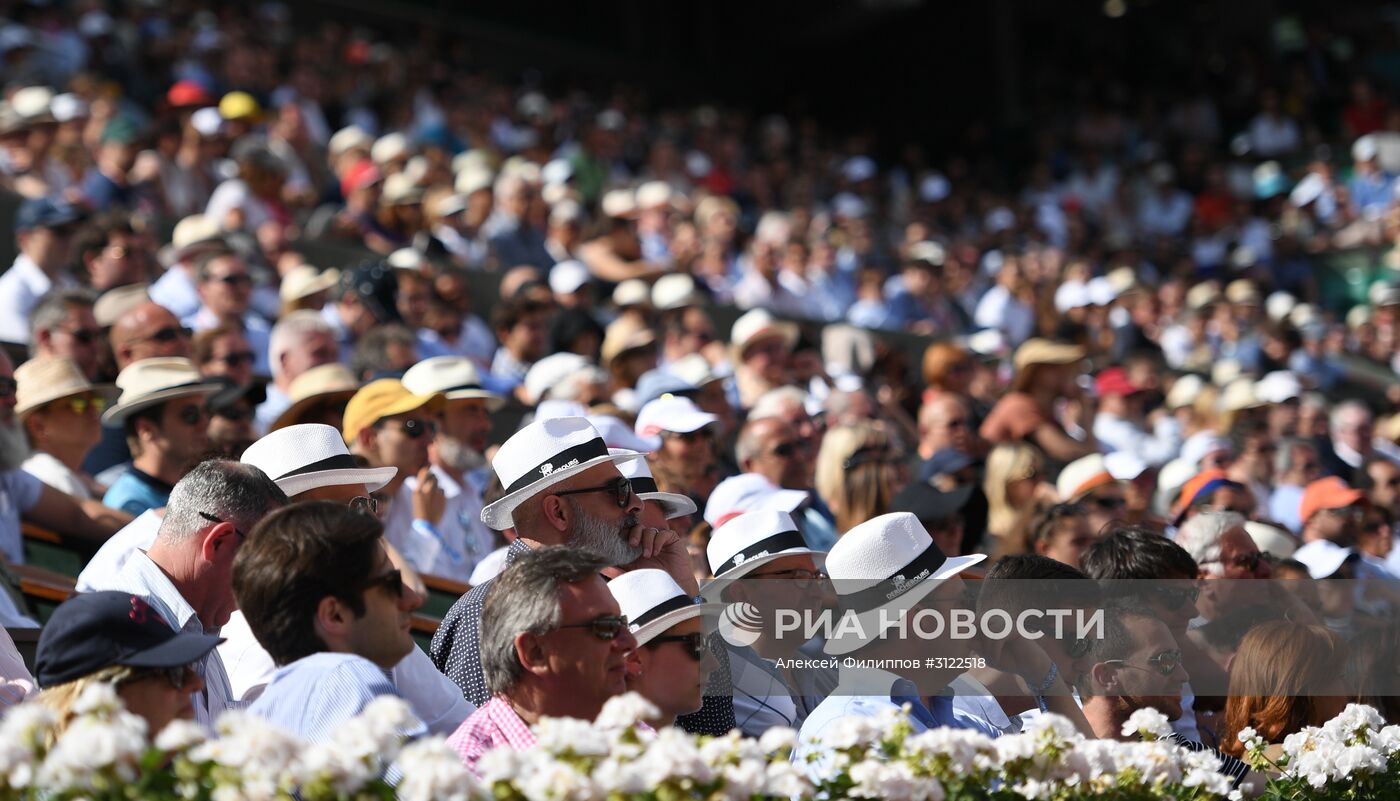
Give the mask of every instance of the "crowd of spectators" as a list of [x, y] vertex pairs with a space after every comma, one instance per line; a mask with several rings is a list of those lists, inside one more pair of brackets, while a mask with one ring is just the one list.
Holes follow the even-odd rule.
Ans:
[[[1076, 604], [1111, 609], [1112, 629], [1100, 642], [983, 648], [987, 670], [935, 678], [957, 696], [916, 699], [916, 722], [1012, 732], [1039, 711], [1064, 712], [1089, 736], [1113, 737], [1143, 698], [1165, 708], [1183, 745], [1238, 754], [1234, 733], [1249, 725], [1276, 742], [1351, 698], [1386, 705], [1368, 678], [1386, 659], [1400, 593], [1400, 355], [1400, 288], [1390, 250], [1400, 233], [1400, 109], [1381, 43], [1342, 59], [1341, 37], [1319, 29], [1295, 51], [1236, 65], [1219, 84], [1128, 99], [1108, 84], [1039, 122], [1032, 163], [1015, 177], [981, 152], [944, 157], [782, 116], [651, 104], [639, 90], [596, 94], [501, 82], [471, 68], [443, 36], [396, 40], [336, 22], [304, 23], [285, 6], [132, 5], [123, 11], [36, 3], [15, 7], [1, 28], [0, 185], [16, 194], [15, 260], [0, 277], [0, 337], [29, 358], [0, 357], [0, 554], [23, 565], [22, 519], [93, 555], [76, 586], [101, 598], [69, 607], [40, 649], [38, 684], [169, 682], [169, 700], [128, 693], [155, 721], [245, 706], [307, 737], [320, 738], [378, 694], [403, 693], [426, 730], [445, 733], [470, 766], [490, 747], [529, 748], [538, 715], [590, 716], [623, 688], [647, 694], [668, 724], [714, 733], [801, 727], [805, 748], [838, 718], [896, 704], [905, 693], [851, 692], [861, 678], [778, 670], [791, 643], [726, 644], [707, 634], [708, 607], [680, 610], [710, 579], [780, 577], [805, 590], [787, 601], [849, 609], [869, 600], [849, 583], [878, 580], [924, 604], [960, 602], [967, 571], [1000, 580], [1152, 580], [1176, 584], [1147, 598], [1083, 594]], [[72, 657], [73, 630], [153, 641], [150, 628], [103, 628], [125, 592], [186, 634], [182, 664], [104, 664]], [[424, 653], [406, 633], [427, 578], [469, 584]], [[1343, 302], [1323, 269], [1334, 252], [1359, 249], [1378, 261], [1359, 302]], [[1304, 691], [1272, 682], [1267, 666], [1282, 654], [1319, 679]], [[882, 638], [825, 644], [830, 654], [891, 655]], [[0, 593], [4, 624], [27, 625], [31, 611]], [[929, 336], [920, 363], [890, 331]], [[6, 666], [12, 695], [31, 691], [33, 680]], [[1262, 579], [1306, 579], [1292, 594]], [[924, 581], [905, 582], [907, 565], [929, 566]]]

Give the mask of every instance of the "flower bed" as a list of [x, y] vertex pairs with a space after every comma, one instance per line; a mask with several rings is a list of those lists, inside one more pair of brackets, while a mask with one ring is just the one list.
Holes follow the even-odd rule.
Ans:
[[[829, 737], [827, 757], [818, 764], [790, 760], [797, 738], [791, 729], [774, 729], [760, 739], [694, 737], [673, 728], [655, 732], [637, 723], [654, 711], [635, 694], [612, 700], [595, 723], [552, 718], [535, 727], [540, 746], [528, 752], [494, 751], [482, 758], [482, 780], [474, 779], [440, 737], [405, 744], [398, 732], [410, 713], [398, 699], [378, 699], [325, 743], [305, 744], [247, 713], [231, 712], [220, 718], [218, 738], [209, 738], [195, 723], [175, 722], [150, 742], [141, 719], [124, 711], [113, 692], [101, 686], [90, 689], [78, 703], [79, 716], [52, 748], [46, 747], [55, 720], [47, 709], [30, 703], [13, 709], [0, 723], [0, 799], [123, 801], [256, 801], [299, 797], [308, 801], [399, 798], [409, 801], [673, 801], [684, 799], [885, 799], [892, 801], [1110, 800], [1239, 798], [1209, 753], [1191, 752], [1162, 739], [1168, 731], [1166, 718], [1151, 709], [1134, 714], [1123, 733], [1142, 735], [1141, 741], [1085, 740], [1062, 718], [1047, 715], [1023, 733], [993, 740], [975, 732], [941, 729], [915, 734], [902, 714], [844, 720]], [[1400, 798], [1400, 726], [1386, 726], [1374, 709], [1354, 704], [1328, 724], [1289, 736], [1272, 761], [1251, 731], [1241, 733], [1254, 768], [1271, 772], [1263, 798], [1294, 801]]]

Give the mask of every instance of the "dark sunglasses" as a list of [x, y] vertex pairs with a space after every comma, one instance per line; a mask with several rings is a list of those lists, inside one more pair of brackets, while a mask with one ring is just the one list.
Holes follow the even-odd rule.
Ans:
[[619, 508], [626, 508], [630, 503], [633, 493], [633, 488], [630, 480], [624, 476], [600, 486], [555, 492], [554, 495], [561, 496], [600, 492], [612, 492]]
[[194, 426], [206, 421], [207, 417], [204, 409], [199, 406], [187, 406], [180, 410], [176, 415], [178, 420], [187, 425]]
[[152, 678], [165, 681], [176, 691], [182, 690], [193, 683], [192, 679], [197, 673], [192, 665], [182, 665], [162, 668], [158, 667], [146, 668], [133, 672], [131, 676], [121, 683], [126, 684]]
[[658, 636], [652, 639], [646, 644], [650, 646], [670, 642], [681, 643], [686, 653], [697, 662], [703, 661], [708, 648], [707, 638], [703, 633], [695, 632], [690, 634]]
[[[231, 523], [218, 517], [208, 513], [202, 511], [198, 512], [200, 517], [208, 521], [216, 524], [227, 523]], [[241, 530], [235, 526], [234, 530], [237, 536], [241, 539], [246, 538], [246, 534]]]
[[709, 440], [713, 439], [713, 433], [707, 425], [703, 427], [689, 432], [677, 432], [663, 431], [662, 436], [668, 439], [680, 440], [684, 442], [691, 443], [703, 440]]
[[773, 448], [769, 453], [770, 456], [786, 459], [792, 457], [798, 450], [806, 450], [806, 445], [798, 441], [783, 442]]
[[1324, 509], [1323, 511], [1335, 517], [1348, 517], [1356, 519], [1361, 519], [1364, 515], [1364, 509], [1359, 506], [1349, 506], [1345, 507]]
[[242, 365], [250, 365], [254, 363], [256, 358], [255, 354], [251, 351], [240, 351], [227, 354], [221, 357], [214, 357], [211, 361], [219, 361], [226, 365], [229, 369], [235, 369]]
[[398, 569], [394, 569], [368, 580], [362, 585], [360, 592], [364, 592], [377, 587], [383, 587], [393, 598], [403, 598], [405, 586], [402, 574]]
[[1147, 666], [1134, 665], [1124, 660], [1107, 660], [1104, 664], [1116, 664], [1142, 670], [1152, 670], [1165, 677], [1173, 674], [1181, 663], [1182, 659], [1180, 650], [1165, 650], [1155, 655], [1147, 660]]
[[582, 628], [589, 629], [591, 634], [598, 639], [604, 641], [611, 641], [617, 638], [621, 632], [627, 629], [629, 619], [624, 615], [605, 615], [592, 620], [579, 623], [559, 625], [558, 629]]
[[57, 329], [69, 335], [77, 343], [83, 345], [90, 345], [102, 338], [102, 332], [98, 329], [78, 329], [74, 330], [62, 329]]
[[404, 435], [410, 439], [418, 439], [435, 431], [435, 425], [428, 421], [418, 418], [412, 418], [400, 422], [399, 429]]
[[351, 499], [349, 503], [350, 508], [356, 511], [368, 514], [372, 516], [377, 516], [379, 509], [379, 501], [375, 498], [367, 496], [358, 496]]
[[6, 397], [15, 396], [17, 389], [17, 383], [14, 378], [6, 377], [0, 377], [0, 397]]
[[219, 282], [231, 287], [233, 287], [252, 284], [252, 279], [250, 275], [246, 274], [231, 274], [226, 276], [214, 277], [210, 277], [209, 281]]
[[137, 341], [155, 341], [165, 343], [173, 342], [183, 338], [187, 338], [192, 334], [189, 328], [173, 326], [168, 326], [162, 328], [143, 338]]
[[252, 417], [252, 411], [244, 405], [235, 404], [218, 409], [210, 409], [210, 415], [214, 417], [219, 417], [234, 422], [239, 422]]
[[1200, 592], [1198, 587], [1183, 588], [1163, 587], [1158, 587], [1153, 589], [1162, 598], [1164, 606], [1170, 610], [1177, 611], [1189, 603], [1194, 604], [1198, 599]]
[[1094, 497], [1089, 502], [1101, 509], [1110, 510], [1116, 510], [1125, 508], [1126, 504], [1126, 499], [1119, 497]]

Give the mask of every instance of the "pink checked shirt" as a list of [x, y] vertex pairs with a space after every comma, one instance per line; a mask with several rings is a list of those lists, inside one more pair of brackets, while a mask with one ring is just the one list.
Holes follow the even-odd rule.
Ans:
[[460, 755], [464, 763], [473, 774], [479, 776], [476, 766], [484, 753], [495, 748], [503, 747], [521, 751], [533, 748], [537, 743], [536, 737], [504, 697], [494, 696], [465, 720], [447, 740], [447, 744]]

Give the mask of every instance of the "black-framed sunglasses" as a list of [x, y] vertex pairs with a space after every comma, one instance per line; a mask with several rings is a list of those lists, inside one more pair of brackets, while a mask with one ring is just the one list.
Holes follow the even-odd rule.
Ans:
[[426, 435], [430, 435], [434, 433], [436, 429], [435, 425], [430, 421], [419, 418], [411, 418], [399, 422], [399, 429], [404, 435], [410, 439], [418, 439]]
[[368, 496], [357, 496], [352, 498], [348, 505], [353, 510], [373, 516], [377, 516], [379, 511], [379, 503], [378, 499]]
[[646, 645], [650, 646], [657, 644], [672, 642], [681, 643], [685, 652], [693, 659], [698, 662], [703, 661], [708, 648], [707, 637], [702, 633], [694, 632], [689, 634], [659, 636], [651, 639]]
[[1127, 503], [1125, 498], [1114, 496], [1096, 497], [1089, 500], [1093, 505], [1101, 509], [1108, 510], [1119, 510], [1125, 508]]
[[76, 329], [72, 330], [60, 328], [59, 330], [71, 337], [77, 343], [83, 345], [90, 345], [102, 338], [102, 331], [99, 329]]
[[[223, 523], [228, 523], [232, 525], [231, 521], [227, 521], [211, 514], [202, 511], [198, 512], [200, 517], [212, 523], [218, 524]], [[246, 534], [236, 526], [234, 526], [234, 530], [240, 539], [246, 538]]]
[[600, 492], [612, 492], [619, 508], [626, 508], [630, 503], [633, 493], [633, 488], [630, 480], [624, 476], [599, 486], [555, 492], [554, 495], [561, 496]]
[[183, 423], [190, 426], [194, 426], [207, 421], [208, 416], [203, 407], [198, 405], [191, 405], [183, 408], [175, 414], [177, 419]]
[[1200, 588], [1194, 587], [1155, 587], [1154, 591], [1161, 597], [1164, 605], [1167, 609], [1175, 611], [1180, 609], [1188, 604], [1194, 604], [1199, 597]]
[[805, 588], [814, 582], [826, 578], [824, 573], [820, 571], [803, 569], [800, 568], [761, 573], [752, 573], [747, 577], [751, 579], [764, 578], [773, 578], [790, 580], [797, 588]]
[[192, 664], [171, 667], [157, 667], [143, 668], [135, 671], [121, 683], [126, 684], [150, 678], [162, 680], [169, 684], [171, 688], [177, 691], [183, 690], [193, 683], [192, 679], [197, 673]]
[[210, 410], [210, 417], [219, 417], [234, 422], [239, 422], [251, 417], [253, 413], [245, 404], [233, 404], [220, 408]]
[[662, 431], [661, 435], [667, 439], [679, 440], [687, 443], [691, 443], [703, 440], [712, 440], [714, 437], [714, 433], [708, 425], [689, 432], [680, 432]]
[[1147, 660], [1147, 666], [1136, 665], [1123, 660], [1106, 660], [1105, 664], [1118, 664], [1123, 666], [1141, 670], [1151, 670], [1165, 677], [1173, 674], [1181, 663], [1182, 659], [1181, 651], [1172, 649], [1159, 652]]
[[256, 354], [252, 351], [236, 351], [220, 357], [214, 357], [211, 361], [220, 361], [227, 367], [231, 369], [235, 369], [243, 365], [252, 365], [256, 359]]
[[1088, 638], [1082, 637], [1075, 637], [1071, 642], [1067, 650], [1071, 659], [1078, 659], [1087, 654], [1091, 646], [1091, 642]]
[[15, 395], [17, 391], [17, 383], [15, 379], [8, 377], [0, 377], [0, 397], [10, 397]]
[[166, 326], [137, 341], [153, 341], [165, 343], [173, 342], [183, 338], [188, 339], [191, 335], [191, 329], [185, 327], [171, 326]]
[[231, 287], [250, 285], [253, 283], [252, 277], [244, 273], [232, 274], [217, 277], [211, 276], [209, 280], [213, 282], [219, 282]]
[[768, 452], [769, 456], [785, 459], [790, 458], [795, 455], [798, 451], [807, 449], [805, 443], [798, 441], [789, 441], [777, 445]]
[[556, 627], [560, 630], [564, 629], [579, 628], [589, 629], [591, 634], [598, 639], [604, 641], [611, 641], [617, 638], [628, 626], [628, 619], [626, 615], [605, 615], [585, 622], [570, 624], [564, 624]]
[[377, 587], [383, 587], [393, 598], [402, 598], [405, 590], [405, 585], [402, 574], [399, 569], [393, 569], [378, 576], [372, 577], [361, 586], [360, 592], [364, 592]]

